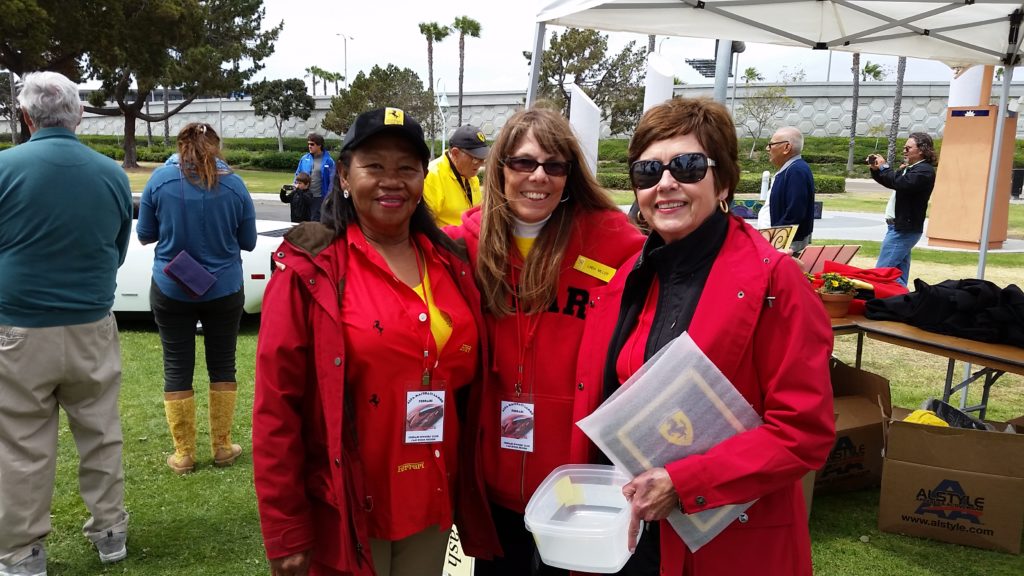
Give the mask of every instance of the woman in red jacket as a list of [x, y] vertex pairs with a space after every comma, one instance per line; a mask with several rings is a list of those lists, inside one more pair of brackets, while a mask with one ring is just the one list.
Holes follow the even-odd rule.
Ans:
[[[478, 387], [481, 321], [479, 300], [463, 250], [437, 228], [422, 201], [424, 174], [429, 156], [419, 124], [400, 109], [386, 108], [360, 114], [346, 135], [340, 159], [340, 192], [328, 198], [322, 223], [303, 223], [289, 232], [273, 259], [277, 268], [266, 290], [257, 355], [253, 432], [254, 475], [264, 542], [273, 575], [396, 575], [441, 574], [453, 517], [459, 427], [455, 400]], [[480, 501], [460, 505], [464, 511], [487, 510], [480, 491]]]
[[600, 399], [600, 386], [583, 386], [583, 379], [594, 381], [602, 368], [599, 359], [580, 356], [584, 341], [608, 342], [590, 328], [590, 315], [605, 305], [607, 285], [623, 262], [641, 246], [643, 238], [595, 181], [568, 122], [554, 110], [534, 109], [518, 112], [504, 125], [489, 154], [483, 204], [463, 214], [463, 225], [450, 233], [465, 237], [482, 295], [490, 354], [487, 365], [489, 372], [482, 405], [478, 451], [503, 555], [493, 559], [477, 558], [476, 575], [536, 575], [562, 572], [539, 564], [532, 536], [525, 529], [523, 517], [526, 505], [536, 488], [555, 466], [592, 459], [586, 439], [571, 442], [573, 423], [595, 409]]
[[[739, 176], [735, 128], [726, 109], [710, 100], [675, 99], [645, 112], [629, 145], [630, 175], [640, 212], [652, 231], [642, 250], [614, 281], [621, 304], [610, 342], [603, 375], [605, 397], [611, 393], [659, 350], [685, 331], [762, 417], [763, 425], [730, 438], [705, 453], [653, 468], [636, 477], [622, 489], [633, 510], [629, 547], [635, 547], [640, 519], [648, 526], [635, 553], [620, 574], [707, 576], [747, 575], [810, 576], [811, 570], [809, 536], [800, 482], [804, 474], [823, 465], [834, 440], [832, 400], [827, 367], [833, 340], [827, 316], [793, 259], [771, 247], [756, 230], [728, 211]], [[754, 500], [758, 501], [711, 542], [692, 554], [664, 520], [674, 509], [690, 513]]]

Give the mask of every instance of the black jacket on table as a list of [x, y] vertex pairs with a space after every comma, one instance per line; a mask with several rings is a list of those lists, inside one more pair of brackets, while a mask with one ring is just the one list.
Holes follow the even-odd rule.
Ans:
[[895, 190], [896, 194], [895, 205], [895, 219], [894, 226], [897, 231], [906, 232], [922, 232], [929, 199], [934, 186], [936, 174], [934, 166], [923, 160], [902, 170], [887, 168], [878, 171], [872, 170], [871, 175], [874, 180], [885, 187]]

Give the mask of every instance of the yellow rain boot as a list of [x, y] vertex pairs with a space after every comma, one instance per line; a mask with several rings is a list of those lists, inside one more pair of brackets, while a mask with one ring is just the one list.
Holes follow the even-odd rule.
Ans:
[[224, 467], [232, 465], [242, 452], [241, 445], [231, 443], [230, 434], [233, 422], [237, 393], [237, 382], [215, 382], [210, 384], [209, 409], [210, 434], [215, 466]]
[[185, 474], [193, 471], [195, 462], [196, 438], [196, 428], [194, 390], [175, 392], [165, 392], [164, 398], [165, 413], [176, 452], [167, 458], [167, 464], [176, 474]]

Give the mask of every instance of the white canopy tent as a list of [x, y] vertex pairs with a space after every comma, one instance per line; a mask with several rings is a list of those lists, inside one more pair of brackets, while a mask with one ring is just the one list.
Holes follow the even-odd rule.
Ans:
[[[538, 57], [544, 49], [545, 26], [552, 25], [632, 33], [703, 38], [722, 38], [781, 45], [939, 60], [955, 68], [965, 68], [974, 65], [1000, 65], [1006, 67], [998, 109], [1005, 111], [1014, 67], [1020, 63], [1023, 36], [1020, 31], [1024, 10], [1024, 2], [1004, 0], [919, 1], [915, 0], [554, 0], [538, 13], [534, 52]], [[998, 163], [992, 162], [981, 237], [978, 276], [983, 279]], [[539, 57], [533, 58], [527, 104], [534, 102], [539, 84]], [[998, 157], [1004, 124], [998, 121], [993, 145], [994, 155]]]

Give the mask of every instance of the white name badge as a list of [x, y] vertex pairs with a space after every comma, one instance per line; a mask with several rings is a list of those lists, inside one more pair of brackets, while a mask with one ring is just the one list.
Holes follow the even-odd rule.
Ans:
[[532, 402], [502, 401], [500, 408], [499, 430], [500, 436], [500, 447], [506, 449], [525, 452], [534, 452], [534, 410], [535, 406]]
[[404, 440], [407, 444], [430, 443], [443, 442], [444, 430], [445, 390], [428, 390], [426, 391], [407, 391], [407, 398]]

